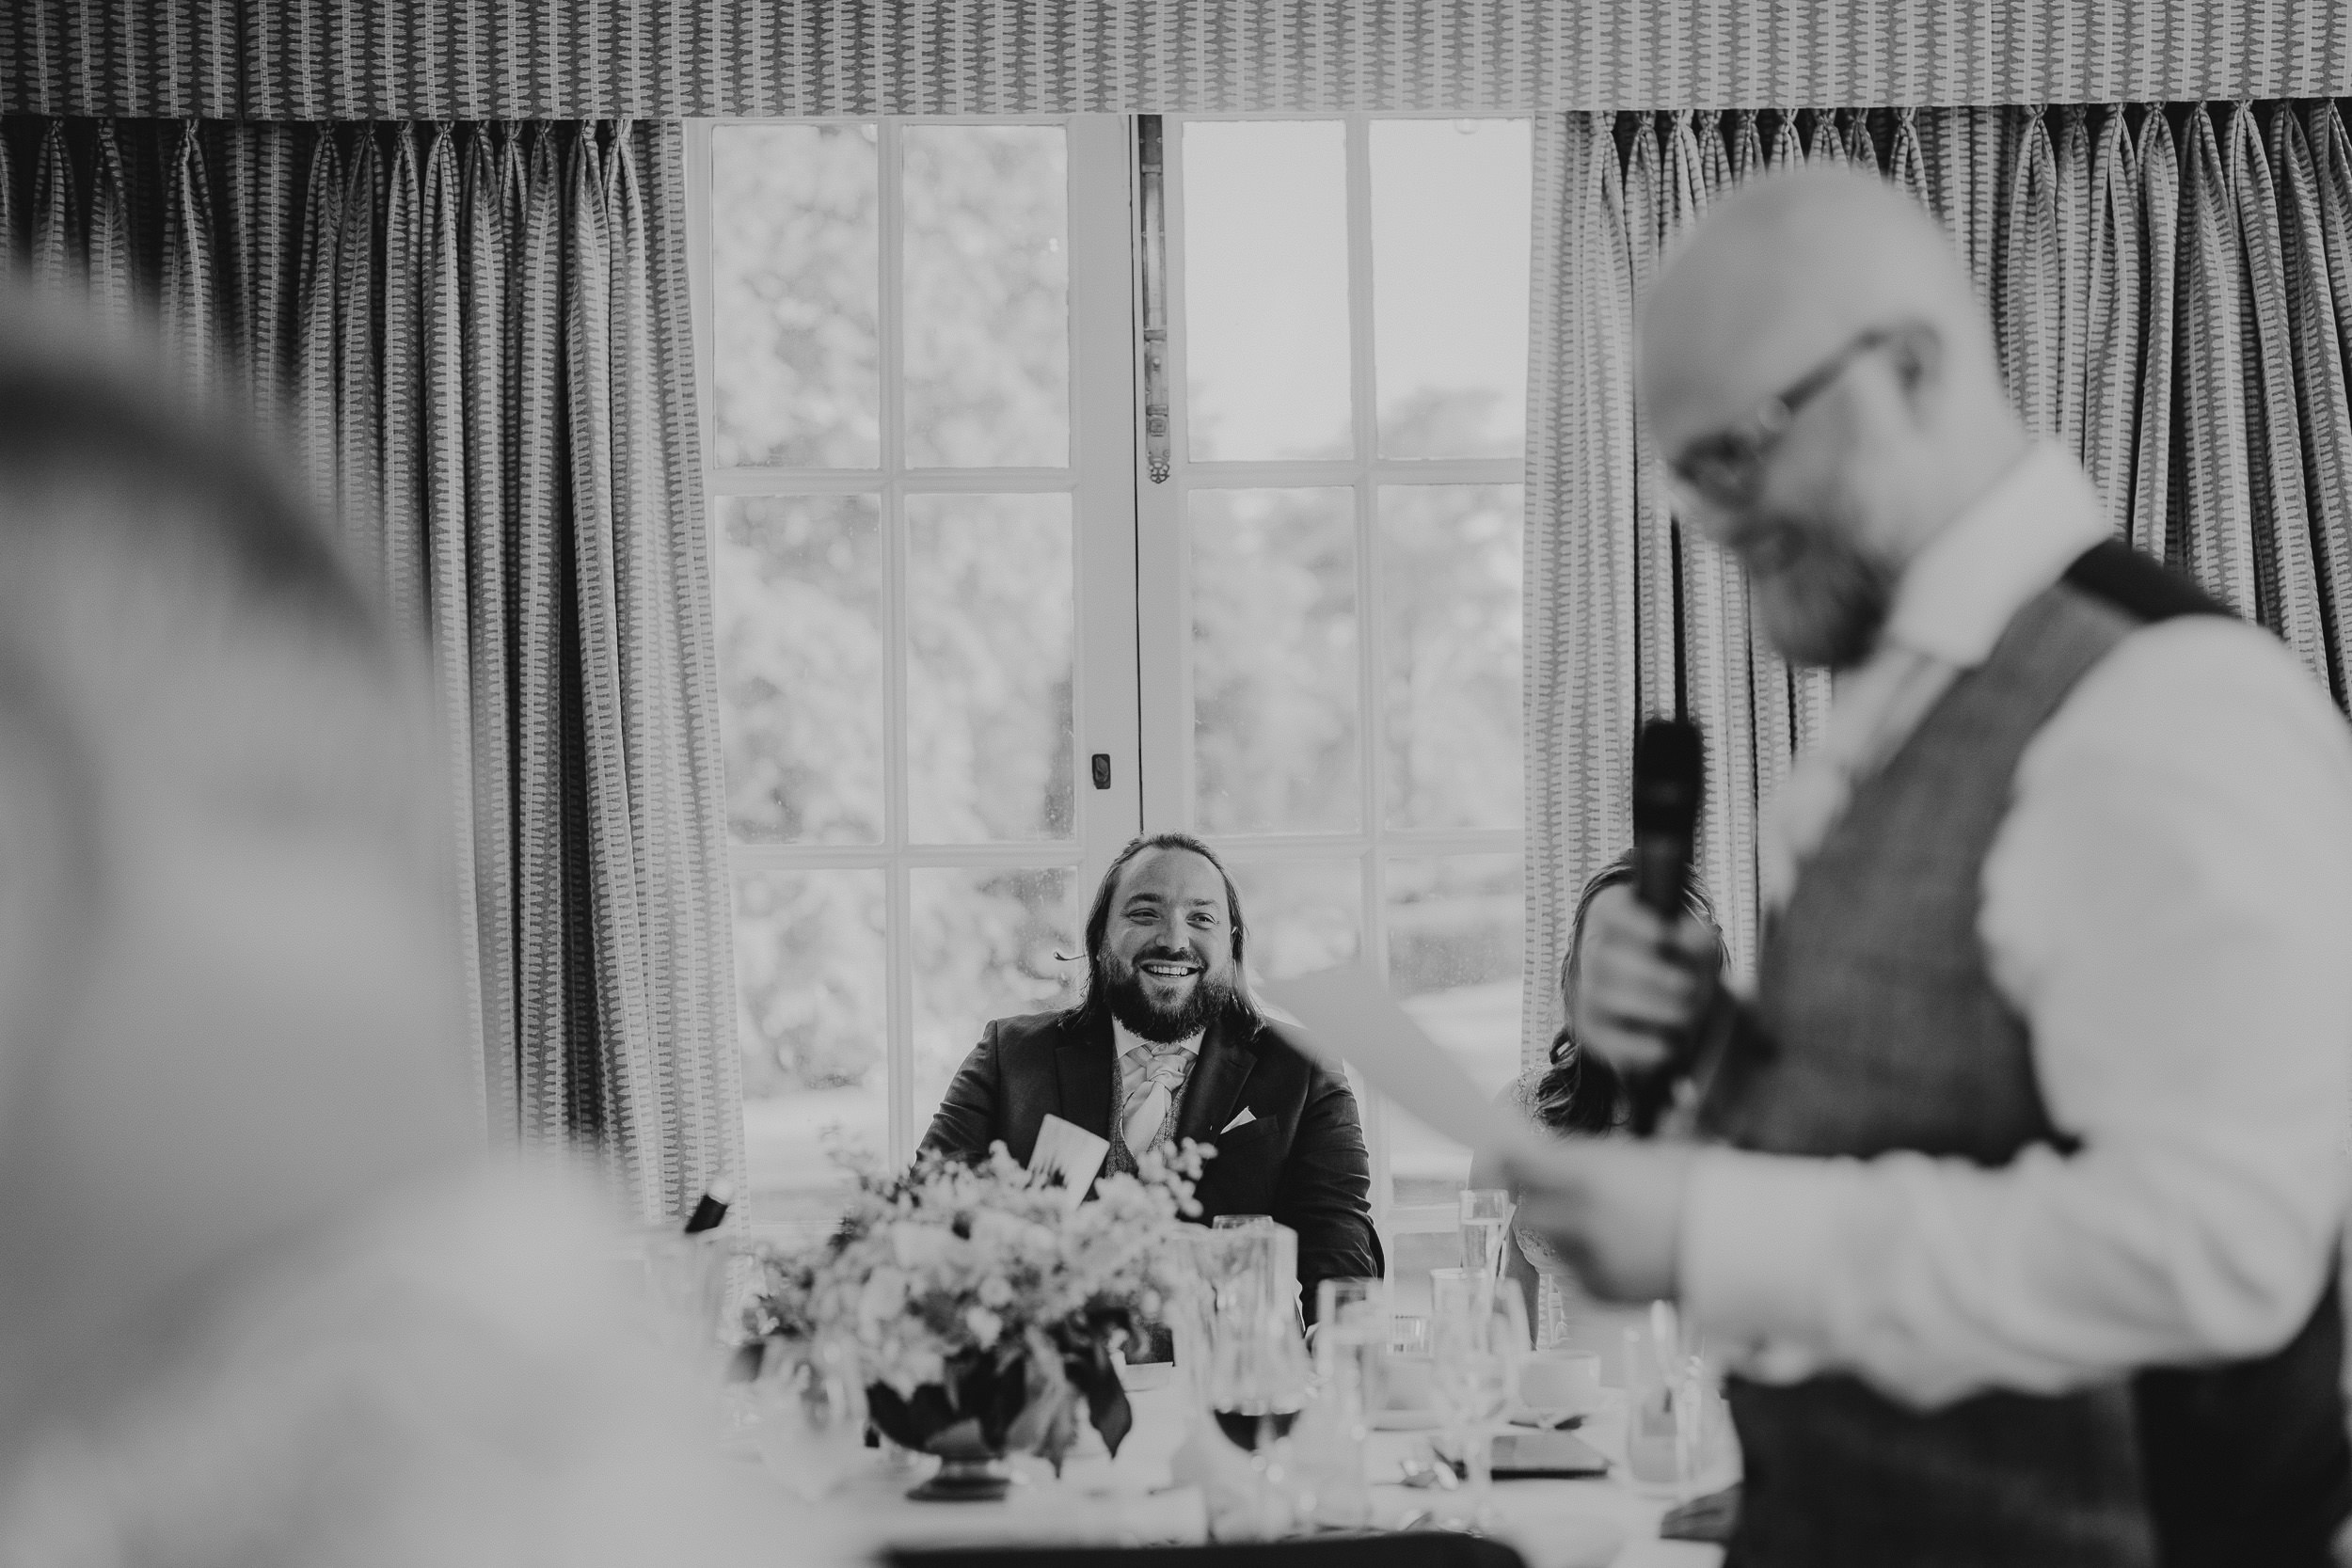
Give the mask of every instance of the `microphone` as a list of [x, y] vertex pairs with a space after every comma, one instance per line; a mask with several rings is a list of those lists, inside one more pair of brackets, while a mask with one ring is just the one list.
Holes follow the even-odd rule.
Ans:
[[723, 1178], [713, 1182], [698, 1201], [684, 1226], [684, 1234], [695, 1235], [717, 1227], [723, 1221], [733, 1198], [734, 1190], [731, 1182]]
[[[1632, 800], [1635, 893], [1641, 902], [1669, 923], [1678, 921], [1684, 911], [1703, 786], [1703, 743], [1697, 726], [1682, 720], [1652, 719], [1644, 722], [1637, 736], [1633, 763]], [[1634, 1132], [1646, 1137], [1653, 1131], [1673, 1092], [1674, 1072], [1671, 1067], [1627, 1080]]]

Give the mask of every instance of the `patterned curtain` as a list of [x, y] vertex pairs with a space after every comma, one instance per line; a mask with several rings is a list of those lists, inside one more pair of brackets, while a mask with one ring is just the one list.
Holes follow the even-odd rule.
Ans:
[[1630, 384], [1635, 309], [1667, 246], [1725, 186], [1792, 162], [1854, 163], [1878, 169], [1923, 200], [1950, 229], [1991, 310], [2009, 389], [2029, 426], [2077, 451], [2105, 498], [2118, 537], [2188, 572], [2222, 600], [2278, 633], [2343, 705], [2352, 667], [2352, 142], [2331, 101], [2260, 106], [2045, 107], [1547, 116], [1537, 125], [1528, 471], [1526, 698], [1529, 834], [1523, 1048], [1534, 1059], [1558, 1023], [1554, 979], [1581, 883], [1629, 842], [1630, 748], [1640, 717], [1681, 711], [1703, 725], [1709, 748], [1699, 868], [1721, 911], [1735, 970], [1752, 974], [1757, 936], [1756, 829], [1762, 808], [1827, 711], [1826, 678], [1788, 668], [1751, 634], [1744, 584], [1728, 558], [1677, 528]]
[[311, 126], [16, 118], [0, 123], [0, 236], [38, 286], [81, 297], [104, 323], [159, 326], [195, 384], [228, 380], [276, 419], [391, 619], [426, 641], [444, 714], [469, 980], [492, 1137], [529, 1148], [590, 1147], [647, 1219], [676, 1211], [742, 1161], [708, 573], [699, 490], [677, 127], [633, 124]]
[[0, 112], [103, 117], [194, 116], [230, 119], [449, 119], [1205, 112], [1498, 111], [1515, 113], [1834, 103], [1980, 104], [2271, 99], [2352, 92], [2352, 11], [2315, 0], [30, 0], [0, 6]]

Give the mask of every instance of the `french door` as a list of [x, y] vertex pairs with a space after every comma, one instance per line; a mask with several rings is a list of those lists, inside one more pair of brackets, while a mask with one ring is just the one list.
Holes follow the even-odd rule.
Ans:
[[[885, 1161], [908, 1157], [951, 1069], [989, 1018], [1063, 1005], [1082, 982], [1078, 925], [1102, 865], [1134, 832], [1187, 829], [1219, 846], [1242, 884], [1256, 973], [1272, 976], [1360, 957], [1496, 1088], [1517, 1072], [1520, 950], [1519, 469], [1530, 176], [1525, 121], [1407, 119], [1294, 120], [1079, 117], [1025, 124], [740, 122], [694, 127], [697, 318], [718, 589], [755, 1214], [821, 1224], [831, 1202], [823, 1130]], [[1390, 1108], [1367, 1101], [1378, 1213], [1406, 1273], [1446, 1259], [1464, 1158]]]

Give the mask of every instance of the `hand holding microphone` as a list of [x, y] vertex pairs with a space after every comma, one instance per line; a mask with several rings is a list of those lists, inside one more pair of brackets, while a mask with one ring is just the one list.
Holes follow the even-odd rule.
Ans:
[[1647, 1134], [1672, 1098], [1675, 1079], [1691, 1065], [1699, 1025], [1714, 997], [1721, 952], [1712, 927], [1688, 912], [1685, 902], [1702, 789], [1703, 760], [1696, 728], [1677, 720], [1645, 722], [1636, 744], [1633, 798], [1635, 877], [1632, 885], [1609, 888], [1589, 908], [1574, 974], [1572, 1029], [1581, 1048], [1610, 1063], [1628, 1085], [1635, 1132]]

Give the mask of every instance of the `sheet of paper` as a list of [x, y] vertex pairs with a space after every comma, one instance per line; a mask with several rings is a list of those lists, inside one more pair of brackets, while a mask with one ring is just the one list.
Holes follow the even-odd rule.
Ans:
[[1033, 1174], [1056, 1173], [1061, 1178], [1065, 1208], [1073, 1212], [1083, 1201], [1110, 1148], [1108, 1141], [1050, 1113], [1043, 1120], [1026, 1167]]
[[1479, 1089], [1454, 1059], [1425, 1032], [1367, 968], [1350, 964], [1290, 980], [1262, 983], [1258, 990], [1282, 1012], [1295, 1018], [1310, 1037], [1300, 1047], [1340, 1058], [1359, 1069], [1371, 1085], [1435, 1132], [1475, 1151], [1499, 1153], [1525, 1147], [1534, 1140], [1521, 1122]]

